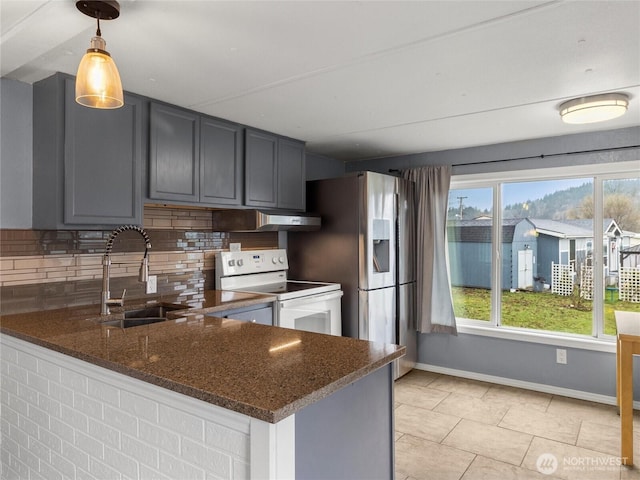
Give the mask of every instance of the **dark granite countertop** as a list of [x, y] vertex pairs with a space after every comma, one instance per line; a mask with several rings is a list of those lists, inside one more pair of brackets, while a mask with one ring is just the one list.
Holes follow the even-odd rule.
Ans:
[[[201, 304], [186, 311], [169, 313], [173, 320], [125, 329], [101, 325], [98, 305], [0, 316], [1, 332], [165, 388], [268, 422], [275, 423], [404, 355], [404, 347], [375, 343], [344, 337], [338, 337], [207, 316], [214, 312], [273, 302], [274, 296], [233, 292], [207, 291]], [[123, 313], [115, 313], [107, 318], [117, 318]], [[171, 299], [162, 298], [162, 302], [171, 304]], [[128, 305], [127, 310], [142, 305]]]

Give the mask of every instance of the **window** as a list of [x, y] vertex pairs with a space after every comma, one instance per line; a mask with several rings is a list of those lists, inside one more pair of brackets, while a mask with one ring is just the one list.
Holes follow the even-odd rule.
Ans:
[[491, 288], [492, 250], [492, 210], [492, 188], [480, 188], [478, 189], [462, 189], [450, 191], [448, 213], [448, 229], [449, 259], [455, 317], [487, 321], [491, 319], [491, 300], [488, 294]]
[[459, 323], [531, 332], [541, 332], [575, 336], [606, 337], [615, 334], [614, 310], [640, 311], [640, 254], [633, 254], [634, 245], [640, 244], [640, 179], [635, 161], [623, 164], [593, 166], [591, 175], [585, 176], [586, 167], [549, 169], [543, 172], [529, 171], [509, 172], [508, 177], [495, 179], [495, 174], [454, 176], [451, 183], [447, 229], [454, 310]]

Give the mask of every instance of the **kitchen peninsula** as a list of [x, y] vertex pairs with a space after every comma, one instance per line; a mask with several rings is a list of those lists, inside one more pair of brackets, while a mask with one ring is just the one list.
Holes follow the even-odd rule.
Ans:
[[107, 327], [96, 321], [98, 307], [82, 307], [0, 316], [2, 355], [2, 397], [3, 427], [10, 430], [2, 462], [26, 477], [31, 470], [46, 478], [273, 478], [393, 478], [393, 387], [392, 361], [403, 354], [404, 348], [222, 318], [224, 310], [272, 302], [271, 296], [209, 291], [201, 306], [167, 314], [173, 320], [131, 328]]

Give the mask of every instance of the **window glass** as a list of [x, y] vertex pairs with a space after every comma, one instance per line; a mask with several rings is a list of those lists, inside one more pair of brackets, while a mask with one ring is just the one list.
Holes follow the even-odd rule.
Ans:
[[[640, 311], [640, 178], [631, 178], [604, 180], [603, 188], [602, 217], [603, 221], [604, 293], [603, 313], [605, 334], [616, 335], [614, 310]], [[593, 209], [592, 199], [585, 207]]]
[[480, 321], [490, 327], [532, 330], [609, 338], [616, 333], [615, 310], [640, 311], [640, 179], [635, 170], [612, 165], [593, 167], [591, 177], [585, 168], [566, 169], [554, 178], [553, 172], [535, 171], [498, 175], [500, 179], [487, 175], [453, 177], [449, 198], [447, 227], [448, 250], [455, 315], [461, 321]]
[[491, 320], [492, 236], [493, 217], [492, 213], [493, 197], [493, 188], [480, 188], [478, 189], [462, 189], [450, 190], [449, 195], [447, 234], [449, 250], [449, 260], [455, 317], [486, 321]]
[[529, 182], [505, 183], [502, 189], [502, 274], [501, 324], [507, 326], [591, 335], [593, 326], [591, 297], [582, 296], [581, 283], [585, 276], [584, 269], [591, 262], [587, 257], [587, 244], [593, 241], [593, 213], [583, 208], [586, 201], [593, 196], [593, 181], [589, 179], [564, 179]]

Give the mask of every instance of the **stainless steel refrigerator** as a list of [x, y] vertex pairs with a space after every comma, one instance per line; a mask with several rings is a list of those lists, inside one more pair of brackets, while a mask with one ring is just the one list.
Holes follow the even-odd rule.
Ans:
[[307, 182], [307, 210], [323, 217], [321, 230], [313, 232], [293, 232], [288, 234], [289, 277], [340, 283], [344, 292], [342, 307], [342, 335], [367, 340], [407, 346], [407, 354], [395, 364], [396, 378], [408, 372], [416, 363], [417, 343], [415, 328], [415, 217], [413, 183], [393, 176], [370, 172], [363, 172], [353, 175]]

